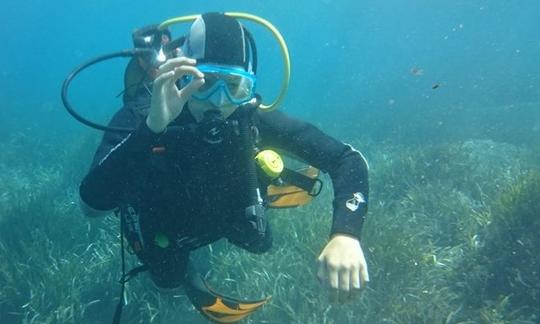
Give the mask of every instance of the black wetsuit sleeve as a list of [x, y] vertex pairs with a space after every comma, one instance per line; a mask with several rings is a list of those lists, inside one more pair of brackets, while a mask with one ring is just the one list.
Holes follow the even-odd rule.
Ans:
[[80, 188], [80, 196], [83, 202], [94, 209], [105, 211], [118, 207], [124, 193], [134, 179], [149, 169], [149, 158], [151, 154], [153, 145], [156, 141], [158, 135], [149, 130], [145, 122], [141, 122], [129, 108], [123, 108], [114, 116], [109, 125], [119, 127], [134, 128], [134, 132], [128, 133], [106, 132], [97, 150], [90, 170], [81, 183]]
[[332, 180], [334, 190], [332, 234], [345, 234], [360, 238], [365, 215], [367, 211], [367, 202], [369, 190], [368, 181], [368, 165], [362, 154], [350, 146], [339, 141], [324, 133], [312, 124], [297, 120], [289, 117], [278, 111], [266, 113], [259, 112], [259, 127], [263, 146], [267, 146], [282, 149], [295, 155], [323, 171], [329, 173]]

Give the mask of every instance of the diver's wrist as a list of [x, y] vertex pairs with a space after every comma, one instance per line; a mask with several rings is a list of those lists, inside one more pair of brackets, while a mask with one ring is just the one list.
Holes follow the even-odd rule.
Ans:
[[330, 240], [331, 240], [337, 237], [344, 237], [356, 240], [359, 242], [360, 242], [360, 237], [352, 234], [347, 233], [343, 233], [337, 232], [336, 233], [332, 233], [330, 236]]
[[146, 118], [146, 124], [150, 131], [151, 131], [156, 134], [158, 134], [163, 133], [166, 127], [167, 126], [163, 126], [162, 123], [157, 123], [152, 119], [150, 115]]

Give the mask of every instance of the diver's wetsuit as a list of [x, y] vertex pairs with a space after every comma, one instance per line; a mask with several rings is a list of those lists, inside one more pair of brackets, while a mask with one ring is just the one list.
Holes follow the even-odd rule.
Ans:
[[[148, 97], [141, 97], [136, 101], [130, 102], [115, 115], [110, 126], [137, 128], [132, 134], [106, 133], [96, 153], [91, 169], [82, 182], [80, 189], [81, 199], [92, 208], [99, 210], [123, 209], [124, 216], [130, 214], [139, 219], [141, 237], [137, 239], [133, 219], [126, 219], [127, 237], [142, 262], [147, 264], [156, 284], [163, 287], [175, 287], [181, 283], [190, 251], [224, 237], [233, 243], [252, 252], [260, 253], [269, 249], [271, 245], [270, 232], [263, 241], [243, 217], [246, 204], [244, 159], [240, 158], [242, 145], [233, 126], [223, 129], [224, 140], [217, 144], [209, 144], [197, 132], [178, 135], [170, 125], [165, 133], [158, 135], [151, 132], [144, 121], [145, 111], [136, 107], [148, 107]], [[368, 190], [367, 164], [359, 152], [325, 134], [310, 124], [290, 118], [278, 111], [266, 113], [258, 112], [254, 118], [260, 137], [259, 148], [273, 147], [293, 154], [331, 175], [335, 195], [332, 234], [339, 233], [359, 237], [368, 203], [361, 203], [357, 209], [349, 205], [354, 193], [361, 193], [367, 200]], [[195, 123], [188, 109], [184, 109], [173, 125], [185, 125]], [[238, 111], [227, 119], [234, 120]]]

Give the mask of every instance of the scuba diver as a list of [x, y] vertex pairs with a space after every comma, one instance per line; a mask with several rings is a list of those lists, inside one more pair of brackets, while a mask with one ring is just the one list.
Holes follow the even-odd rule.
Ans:
[[[247, 28], [234, 17], [219, 13], [206, 13], [195, 18], [187, 35], [176, 41], [168, 30], [150, 26], [133, 32], [134, 46], [150, 48], [154, 51], [139, 53], [132, 58], [126, 69], [123, 106], [110, 121], [109, 126], [133, 130], [129, 132], [106, 132], [96, 152], [90, 169], [80, 185], [81, 206], [87, 216], [97, 216], [115, 211], [120, 217], [122, 234], [143, 265], [124, 276], [122, 284], [138, 272], [147, 270], [154, 284], [162, 288], [183, 287], [196, 308], [215, 322], [235, 322], [252, 313], [268, 300], [244, 301], [221, 295], [209, 287], [190, 261], [190, 252], [224, 238], [251, 253], [264, 253], [272, 247], [272, 232], [265, 215], [266, 208], [284, 208], [303, 204], [320, 190], [317, 169], [330, 174], [334, 188], [333, 219], [329, 240], [318, 258], [318, 277], [339, 300], [349, 299], [369, 282], [367, 265], [360, 242], [361, 231], [367, 209], [368, 189], [368, 165], [362, 154], [350, 146], [327, 135], [309, 123], [294, 119], [279, 111], [260, 110], [261, 98], [256, 92], [257, 78], [257, 60], [255, 42]], [[285, 169], [279, 155], [274, 150], [288, 154], [313, 166], [300, 171]]]

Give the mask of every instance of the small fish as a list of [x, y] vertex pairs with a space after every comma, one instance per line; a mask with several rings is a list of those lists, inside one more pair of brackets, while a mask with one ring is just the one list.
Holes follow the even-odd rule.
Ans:
[[414, 67], [410, 69], [410, 73], [415, 76], [422, 76], [424, 74], [424, 70], [422, 68]]
[[433, 84], [432, 87], [432, 89], [436, 89], [440, 87], [440, 84], [436, 83], [438, 84]]

